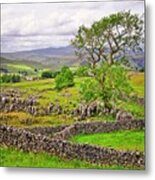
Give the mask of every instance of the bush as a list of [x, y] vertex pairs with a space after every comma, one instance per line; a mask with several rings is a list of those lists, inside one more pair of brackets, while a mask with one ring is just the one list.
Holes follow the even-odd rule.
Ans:
[[3, 83], [9, 83], [14, 82], [12, 83], [20, 82], [21, 81], [21, 77], [18, 75], [13, 74], [15, 75], [8, 75], [6, 74], [1, 76], [1, 80], [0, 81]]
[[55, 81], [56, 85], [56, 89], [59, 90], [64, 89], [62, 88], [70, 87], [74, 85], [74, 77], [72, 71], [68, 68], [70, 67], [63, 67], [61, 70], [61, 71], [56, 77]]
[[84, 77], [88, 76], [89, 70], [90, 69], [86, 66], [81, 66], [77, 69], [76, 74], [76, 75], [80, 77]]
[[55, 78], [57, 75], [58, 74], [60, 73], [57, 71], [54, 72], [50, 71], [43, 71], [41, 75], [42, 78]]
[[21, 77], [18, 75], [12, 75], [12, 80], [11, 81], [15, 83], [16, 82], [20, 82], [21, 81]]
[[52, 72], [50, 71], [43, 71], [41, 75], [42, 78], [52, 78]]
[[88, 79], [83, 81], [80, 85], [80, 93], [85, 101], [89, 102], [90, 101], [96, 100], [99, 96], [99, 90], [98, 92], [99, 85], [95, 79], [91, 78]]
[[99, 100], [103, 102], [105, 107], [112, 108], [110, 107], [115, 106], [116, 101], [130, 95], [130, 94], [132, 91], [132, 89], [129, 82], [127, 77], [127, 73], [125, 69], [119, 65], [113, 65], [109, 66], [108, 64], [104, 64], [99, 67], [98, 67], [94, 70], [93, 71], [94, 77], [90, 78], [82, 83], [80, 87], [80, 92], [82, 96], [85, 101], [90, 101], [98, 99]]

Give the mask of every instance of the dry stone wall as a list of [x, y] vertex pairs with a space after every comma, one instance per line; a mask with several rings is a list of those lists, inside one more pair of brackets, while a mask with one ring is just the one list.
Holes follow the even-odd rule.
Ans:
[[24, 130], [29, 131], [33, 133], [38, 134], [49, 136], [50, 136], [65, 129], [66, 128], [70, 126], [68, 125], [62, 125], [58, 126], [53, 126], [49, 127], [51, 126], [45, 127], [40, 127], [28, 128], [24, 128]]
[[54, 136], [55, 138], [66, 139], [72, 136], [79, 134], [90, 134], [103, 132], [103, 133], [116, 131], [121, 130], [139, 129], [143, 129], [145, 126], [145, 122], [142, 120], [132, 120], [134, 121], [129, 121], [111, 122], [100, 122], [82, 123], [77, 123], [72, 125], [68, 127], [67, 127], [61, 131], [54, 134]]
[[140, 129], [141, 129], [145, 128], [145, 124], [144, 120], [134, 120], [130, 121], [126, 120], [125, 121], [115, 122], [103, 122], [99, 121], [95, 122], [82, 122], [76, 123], [72, 125], [65, 125], [46, 127], [45, 127], [25, 128], [26, 131], [29, 131], [36, 134], [40, 134], [48, 136], [55, 138], [63, 139], [67, 139], [71, 136], [78, 134], [90, 134], [103, 132], [109, 132], [121, 130]]
[[25, 129], [33, 133], [46, 135], [52, 137], [56, 139], [67, 139], [71, 137], [72, 136], [79, 134], [90, 134], [103, 132], [103, 133], [121, 130], [139, 129], [143, 129], [145, 127], [145, 123], [144, 120], [135, 120], [129, 121], [125, 120], [127, 121], [113, 122], [100, 122], [102, 121], [94, 122], [88, 122], [76, 123], [72, 125], [67, 125], [51, 127], [39, 127], [28, 129], [30, 128]]
[[[98, 164], [117, 165], [140, 167], [144, 167], [145, 158], [143, 153], [134, 151], [120, 151], [109, 148], [104, 148], [96, 146], [94, 146], [86, 144], [75, 144], [65, 140], [57, 139], [52, 139], [46, 136], [39, 134], [35, 134], [25, 130], [7, 126], [0, 126], [0, 145], [4, 145], [10, 147], [14, 147], [14, 148], [28, 152], [30, 151], [35, 153], [40, 152], [45, 152], [52, 155], [56, 155], [63, 158], [72, 159], [77, 159], [84, 160], [90, 163]], [[128, 127], [122, 124], [121, 127], [127, 128], [131, 128], [131, 125], [134, 129], [135, 128], [139, 125], [141, 126], [143, 124], [139, 123], [135, 123], [136, 124], [129, 125]], [[116, 129], [120, 129], [120, 126], [116, 125], [115, 124]], [[92, 129], [88, 132], [93, 131], [93, 126], [88, 126]], [[87, 125], [84, 126], [85, 128], [89, 125], [85, 126]], [[111, 130], [113, 129], [109, 129], [109, 131]], [[79, 126], [82, 127], [82, 125]], [[82, 129], [81, 132], [83, 132]]]

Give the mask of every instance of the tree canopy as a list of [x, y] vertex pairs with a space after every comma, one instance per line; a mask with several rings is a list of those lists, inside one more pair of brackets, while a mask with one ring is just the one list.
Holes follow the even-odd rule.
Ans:
[[119, 12], [103, 18], [100, 20], [93, 23], [91, 27], [85, 27], [84, 25], [80, 26], [78, 31], [75, 37], [72, 41], [72, 43], [77, 49], [77, 55], [81, 58], [87, 60], [93, 69], [99, 61], [105, 61], [109, 63], [109, 64], [113, 64], [116, 58], [119, 57], [124, 57], [127, 51], [137, 52], [142, 51], [141, 47], [143, 43], [144, 39], [144, 25], [143, 16], [140, 17], [140, 16], [136, 14], [132, 14], [129, 10], [128, 12]]

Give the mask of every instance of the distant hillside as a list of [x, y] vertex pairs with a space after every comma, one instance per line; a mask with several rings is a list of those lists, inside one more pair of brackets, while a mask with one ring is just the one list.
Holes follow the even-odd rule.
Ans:
[[40, 49], [38, 49], [27, 51], [22, 51], [10, 53], [1, 53], [1, 56], [5, 57], [9, 59], [12, 59], [16, 57], [18, 59], [25, 58], [26, 56], [28, 57], [33, 56], [31, 57], [36, 56], [42, 57], [44, 56], [48, 57], [55, 56], [74, 56], [75, 49], [71, 46], [66, 46], [64, 47], [60, 47], [56, 48], [52, 47]]
[[128, 56], [127, 58], [133, 68], [135, 68], [139, 70], [144, 68], [145, 64], [145, 56], [143, 51], [141, 54], [137, 55]]
[[58, 68], [59, 68], [65, 65], [70, 66], [78, 65], [81, 63], [77, 58], [75, 55], [75, 49], [71, 46], [65, 46], [67, 47], [53, 48], [53, 47], [42, 49], [33, 50], [29, 51], [25, 51], [10, 53], [1, 53], [1, 56], [8, 59], [12, 60], [29, 61], [34, 62], [41, 63], [43, 66], [53, 68], [51, 69]]
[[[38, 49], [29, 51], [25, 51], [10, 53], [1, 53], [1, 56], [7, 59], [18, 61], [25, 63], [30, 63], [35, 65], [37, 62], [37, 64], [41, 64], [43, 67], [47, 67], [51, 69], [61, 68], [61, 67], [65, 65], [68, 66], [77, 66], [81, 64], [85, 64], [87, 62], [81, 62], [75, 55], [75, 48], [72, 46], [67, 46], [65, 47], [54, 48], [52, 47], [42, 49]], [[128, 59], [134, 68], [135, 67], [136, 69], [140, 69], [144, 67], [144, 54], [143, 52], [138, 55], [135, 55], [130, 52], [129, 51], [128, 58]]]

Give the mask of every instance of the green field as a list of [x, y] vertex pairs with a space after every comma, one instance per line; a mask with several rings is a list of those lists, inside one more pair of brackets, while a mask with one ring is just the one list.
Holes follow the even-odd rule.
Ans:
[[33, 70], [32, 67], [28, 66], [28, 65], [14, 64], [7, 64], [7, 67], [12, 68], [19, 70], [19, 69], [22, 70], [32, 71]]
[[[80, 83], [87, 79], [91, 77], [74, 77], [74, 81], [75, 85], [73, 87], [65, 88], [58, 92], [55, 88], [55, 79], [42, 79], [31, 81], [22, 81], [18, 83], [1, 83], [1, 91], [6, 92], [10, 90], [10, 89], [14, 89], [20, 92], [20, 97], [26, 99], [33, 95], [37, 97], [37, 101], [39, 102], [39, 107], [47, 107], [50, 102], [59, 103], [65, 109], [71, 110], [76, 107], [81, 101], [81, 97], [79, 91]], [[79, 160], [69, 160], [61, 159], [55, 156], [51, 156], [45, 153], [36, 153], [38, 154], [23, 152], [11, 148], [1, 147], [0, 151], [1, 153], [1, 166], [31, 167], [71, 168], [81, 168], [104, 169], [139, 169], [134, 167], [110, 166], [105, 165], [103, 166], [90, 164]], [[75, 143], [86, 143], [96, 145], [103, 147], [108, 147], [120, 150], [136, 150], [144, 152], [144, 131], [119, 131], [121, 132], [103, 133], [87, 135], [81, 134], [69, 139]], [[1, 123], [18, 127], [28, 127], [30, 128], [39, 126], [41, 127], [46, 126], [57, 125], [74, 124], [77, 120], [71, 116], [66, 114], [61, 114], [59, 115], [53, 114], [41, 116], [33, 116], [25, 112], [1, 112], [0, 117]], [[136, 102], [131, 100], [127, 101], [122, 101], [118, 100], [117, 105], [120, 109], [131, 112], [136, 118], [140, 118], [144, 119], [144, 106], [139, 104]], [[144, 73], [132, 73], [130, 80], [131, 85], [134, 89], [134, 93], [140, 97], [144, 97]], [[86, 119], [85, 121], [115, 121], [115, 117], [111, 115], [96, 115]], [[27, 124], [23, 123], [22, 120], [27, 118], [32, 119], [32, 124]]]
[[97, 169], [112, 169], [116, 170], [133, 169], [139, 169], [141, 168], [133, 167], [127, 167], [112, 165], [114, 166], [102, 165], [104, 166], [90, 164], [86, 162], [78, 160], [71, 160], [61, 159], [55, 156], [52, 156], [45, 153], [38, 153], [36, 154], [32, 153], [28, 153], [24, 152], [9, 148], [4, 147], [0, 147], [1, 158], [0, 162], [0, 166], [5, 166], [11, 167], [9, 166], [20, 167], [33, 167], [46, 168], [44, 167], [51, 168], [78, 168]]
[[[42, 70], [46, 69], [45, 68], [41, 63], [29, 61], [16, 60], [12, 60], [6, 59], [2, 57], [0, 59], [1, 67], [8, 70], [8, 72], [14, 74], [18, 74], [20, 70], [21, 71], [25, 71], [29, 74], [27, 75], [37, 76], [41, 74]], [[37, 69], [38, 71], [36, 72], [33, 70]]]
[[108, 147], [120, 150], [135, 150], [139, 151], [144, 152], [144, 131], [141, 131], [131, 130], [129, 131], [121, 131], [106, 133], [102, 133], [86, 135], [81, 134], [79, 135], [73, 136], [71, 139], [72, 142], [79, 143], [85, 143], [97, 145], [105, 147]]
[[[2, 90], [4, 89], [6, 90], [11, 88], [18, 90], [22, 93], [22, 98], [27, 98], [32, 95], [39, 96], [38, 101], [40, 105], [38, 106], [49, 106], [47, 105], [51, 102], [57, 103], [58, 101], [64, 109], [72, 109], [78, 105], [81, 99], [79, 93], [78, 89], [81, 81], [82, 81], [87, 78], [75, 78], [75, 86], [59, 91], [55, 90], [55, 84], [54, 79], [49, 79], [33, 81], [24, 81], [17, 83], [3, 83], [2, 86]], [[22, 127], [26, 125], [19, 123], [21, 122], [17, 119], [32, 118], [34, 119], [34, 124], [33, 122], [32, 126], [44, 126], [53, 125], [70, 124], [74, 122], [74, 120], [72, 117], [65, 115], [67, 114], [56, 115], [52, 115], [33, 117], [30, 115], [26, 113], [22, 112], [11, 112], [7, 113], [3, 113], [0, 115], [5, 116], [9, 119], [10, 119], [8, 123], [11, 125], [19, 126]], [[107, 116], [109, 117], [99, 117], [99, 119], [102, 119], [113, 120], [113, 117]], [[95, 121], [93, 120], [98, 120], [97, 117], [92, 117], [88, 120]]]
[[[39, 106], [42, 107], [42, 106], [46, 107], [51, 102], [57, 103], [61, 104], [62, 108], [71, 110], [76, 107], [78, 106], [78, 105], [81, 101], [81, 97], [79, 93], [79, 89], [80, 83], [87, 79], [91, 78], [89, 77], [76, 77], [74, 78], [75, 86], [58, 91], [55, 88], [55, 83], [54, 79], [42, 79], [34, 81], [22, 81], [18, 83], [2, 83], [1, 85], [1, 89], [2, 91], [6, 91], [10, 89], [15, 89], [21, 92], [21, 97], [24, 98], [28, 98], [33, 95], [34, 96], [38, 97], [37, 100], [39, 102]], [[1, 117], [5, 117], [9, 120], [6, 122], [10, 125], [13, 125], [19, 127], [23, 127], [27, 126], [27, 125], [20, 122], [19, 119], [31, 118], [33, 121], [31, 125], [32, 126], [45, 126], [52, 125], [71, 124], [77, 121], [76, 120], [70, 116], [65, 114], [55, 115], [53, 114], [45, 116], [41, 116], [33, 117], [29, 114], [22, 112], [7, 112], [9, 113], [2, 112], [0, 116]], [[140, 105], [133, 101], [118, 101], [117, 106], [122, 109], [131, 112], [136, 118], [140, 118], [143, 119], [144, 117], [144, 106]], [[137, 73], [137, 77], [134, 73], [131, 77], [131, 83], [134, 88], [136, 93], [140, 96], [144, 93], [144, 86], [143, 88], [144, 82], [144, 74], [142, 73]], [[114, 121], [115, 117], [108, 115], [103, 115], [101, 116], [97, 116], [91, 117], [86, 120], [90, 121], [94, 121], [98, 120], [105, 121]]]

